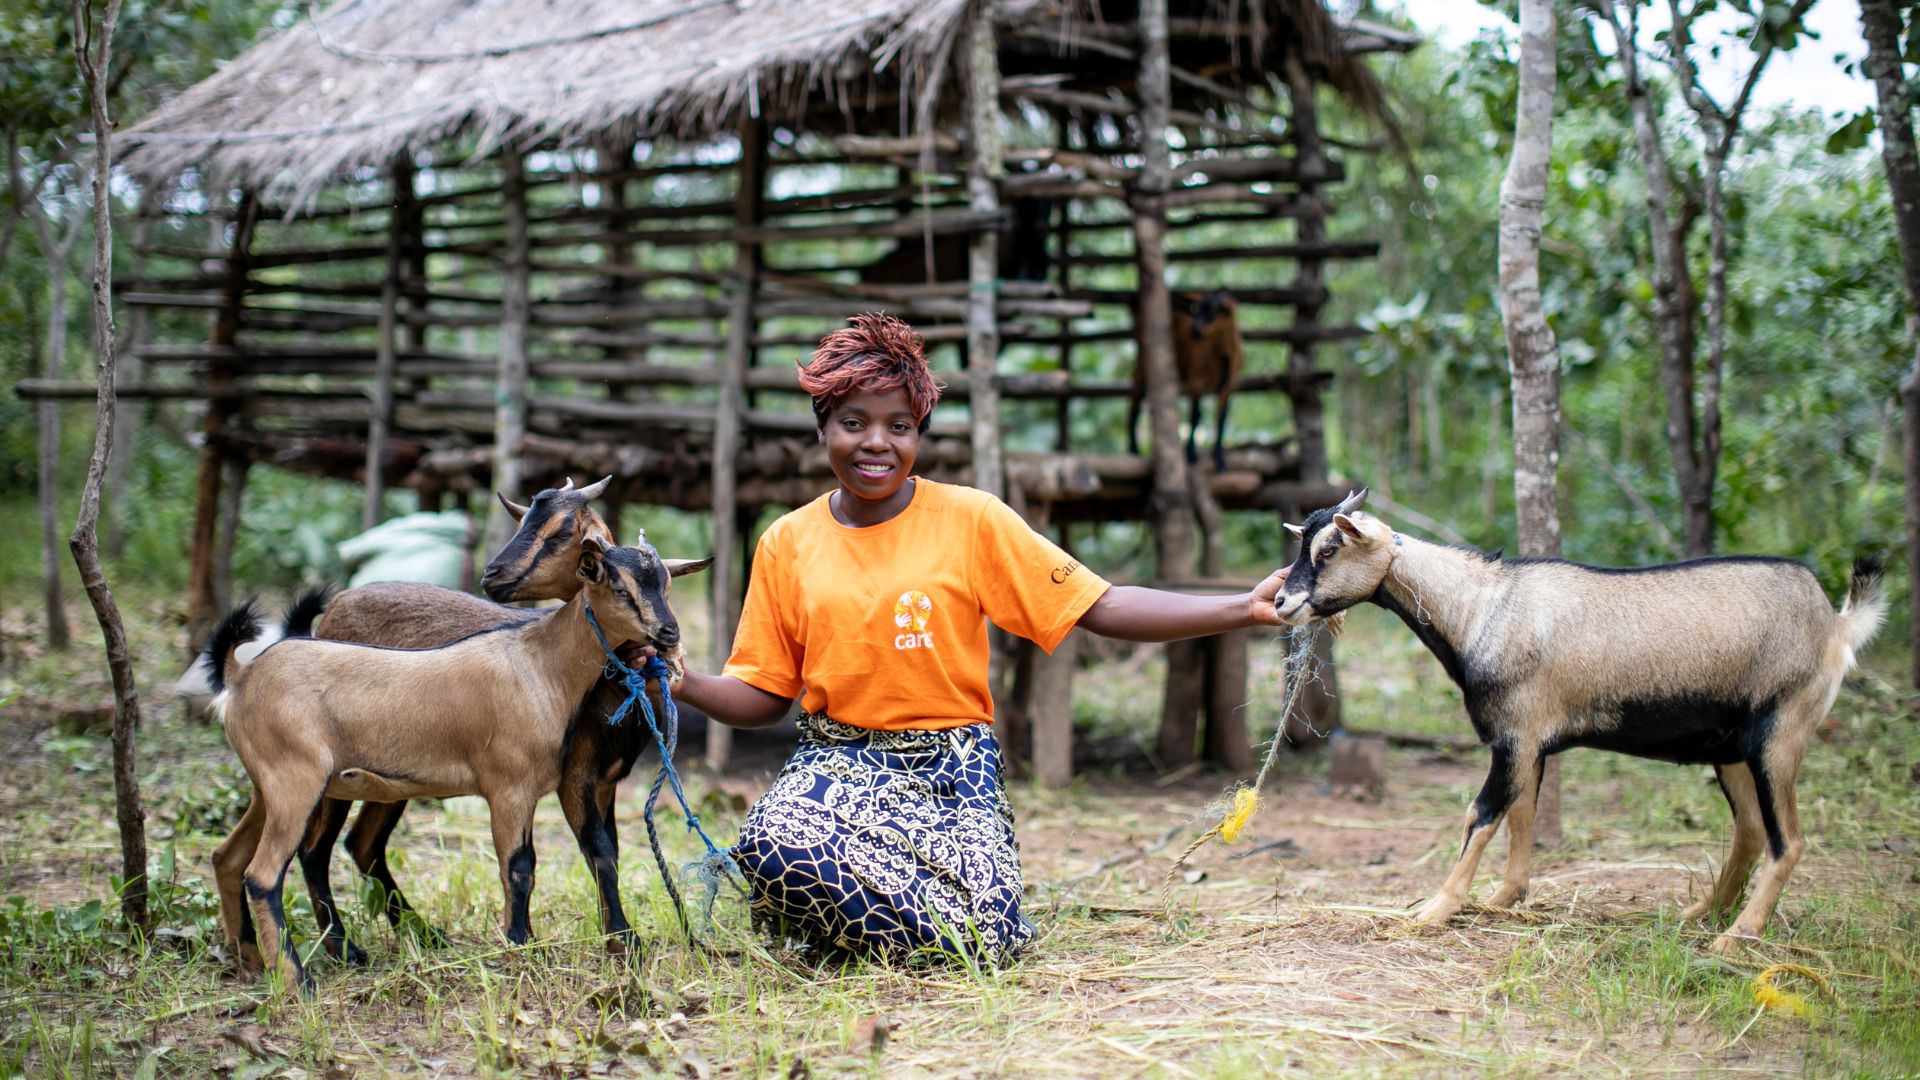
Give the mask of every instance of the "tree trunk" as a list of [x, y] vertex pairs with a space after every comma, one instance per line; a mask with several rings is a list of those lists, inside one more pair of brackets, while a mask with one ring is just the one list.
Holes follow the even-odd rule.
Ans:
[[[1539, 279], [1540, 243], [1545, 217], [1556, 77], [1553, 0], [1521, 0], [1519, 90], [1513, 151], [1500, 194], [1499, 279], [1503, 319], [1509, 351], [1513, 404], [1514, 477], [1519, 548], [1525, 556], [1557, 556], [1561, 551], [1556, 482], [1560, 437], [1559, 355], [1555, 337], [1544, 316]], [[1558, 761], [1550, 761], [1540, 791], [1536, 835], [1542, 846], [1557, 846], [1560, 836]]]
[[68, 543], [104, 637], [116, 700], [112, 737], [116, 814], [120, 834], [124, 883], [120, 891], [122, 913], [129, 927], [144, 928], [148, 921], [147, 857], [143, 809], [138, 780], [135, 737], [139, 724], [139, 701], [127, 639], [114, 597], [105, 580], [97, 549], [97, 526], [105, 477], [113, 443], [117, 395], [110, 281], [112, 242], [110, 209], [111, 133], [104, 80], [113, 30], [119, 14], [120, 0], [108, 0], [102, 23], [93, 27], [89, 0], [74, 0], [76, 51], [89, 96], [96, 152], [93, 180], [95, 243], [92, 280], [94, 339], [96, 354], [96, 431], [77, 521]]
[[1910, 308], [1909, 344], [1914, 350], [1912, 366], [1901, 385], [1904, 413], [1904, 478], [1906, 498], [1906, 539], [1910, 600], [1910, 629], [1913, 675], [1916, 685], [1920, 685], [1920, 583], [1920, 549], [1920, 168], [1912, 122], [1913, 100], [1908, 96], [1900, 50], [1901, 6], [1896, 0], [1861, 0], [1863, 32], [1868, 47], [1867, 66], [1877, 91], [1884, 166], [1894, 210], [1897, 236]]
[[1695, 342], [1693, 323], [1698, 303], [1686, 261], [1685, 240], [1690, 224], [1687, 214], [1676, 216], [1670, 166], [1664, 151], [1650, 89], [1640, 70], [1637, 48], [1637, 0], [1630, 0], [1626, 23], [1620, 22], [1612, 0], [1600, 0], [1601, 10], [1613, 28], [1619, 56], [1626, 75], [1627, 94], [1643, 171], [1653, 269], [1653, 299], [1660, 354], [1660, 376], [1667, 403], [1666, 431], [1682, 506], [1684, 542], [1688, 556], [1711, 554], [1713, 535], [1710, 482], [1703, 483], [1698, 452], [1693, 398]]
[[[969, 286], [967, 312], [967, 343], [973, 486], [997, 495], [1005, 495], [998, 397], [994, 380], [1000, 344], [997, 316], [999, 234], [990, 228], [973, 232], [969, 242]], [[967, 173], [969, 210], [988, 213], [999, 209], [999, 183], [1003, 169], [1000, 134], [1000, 78], [994, 21], [998, 0], [972, 0], [968, 32], [968, 130], [970, 150]]]
[[[71, 635], [62, 602], [61, 568], [64, 561], [60, 552], [58, 521], [60, 425], [59, 403], [44, 399], [37, 404], [38, 424], [38, 505], [40, 518], [47, 647], [62, 652], [69, 646]], [[43, 378], [64, 379], [67, 320], [67, 292], [65, 248], [50, 251], [46, 345], [43, 357]]]

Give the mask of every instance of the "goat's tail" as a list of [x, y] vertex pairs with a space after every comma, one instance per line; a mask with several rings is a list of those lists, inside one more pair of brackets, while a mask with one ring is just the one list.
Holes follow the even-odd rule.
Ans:
[[288, 638], [297, 637], [312, 637], [314, 621], [323, 614], [333, 595], [333, 586], [329, 583], [309, 590], [300, 595], [286, 613], [283, 622], [283, 636]]
[[256, 601], [250, 599], [229, 612], [212, 634], [205, 652], [208, 684], [216, 696], [213, 708], [217, 711], [223, 706], [231, 673], [228, 668], [229, 663], [238, 664], [233, 652], [240, 646], [254, 640], [260, 633]]
[[1858, 651], [1871, 641], [1883, 624], [1887, 607], [1880, 560], [1871, 554], [1855, 559], [1848, 592], [1839, 612], [1837, 630], [1847, 650], [1847, 665], [1850, 669], [1856, 661]]

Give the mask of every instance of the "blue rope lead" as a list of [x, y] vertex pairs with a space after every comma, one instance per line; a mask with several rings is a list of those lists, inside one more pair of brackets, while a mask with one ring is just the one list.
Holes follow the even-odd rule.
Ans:
[[[687, 821], [688, 829], [696, 833], [704, 843], [709, 854], [695, 863], [710, 886], [706, 909], [709, 913], [721, 874], [740, 875], [741, 884], [745, 879], [729, 854], [717, 846], [700, 825], [699, 817], [692, 811], [674, 762], [679, 730], [677, 710], [669, 688], [670, 670], [658, 655], [649, 658], [638, 670], [622, 661], [612, 649], [589, 603], [582, 602], [586, 618], [608, 659], [603, 672], [605, 678], [625, 686], [629, 696], [606, 722], [617, 727], [637, 703], [659, 749], [661, 766], [651, 786], [642, 812], [651, 849], [684, 930], [692, 934], [682, 898], [661, 847], [653, 814], [664, 785], [669, 783]], [[649, 678], [657, 685], [665, 718], [664, 732], [646, 691]]]

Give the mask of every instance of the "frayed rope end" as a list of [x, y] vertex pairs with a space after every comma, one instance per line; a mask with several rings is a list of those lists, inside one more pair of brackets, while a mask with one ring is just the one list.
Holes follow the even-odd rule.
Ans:
[[1234, 844], [1258, 809], [1260, 801], [1257, 790], [1250, 786], [1243, 786], [1234, 791], [1232, 805], [1218, 827], [1220, 837], [1226, 844]]

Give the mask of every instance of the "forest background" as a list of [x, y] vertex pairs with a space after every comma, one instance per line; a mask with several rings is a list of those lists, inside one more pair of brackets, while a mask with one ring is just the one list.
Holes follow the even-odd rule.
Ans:
[[[1898, 543], [1901, 521], [1898, 383], [1909, 357], [1895, 237], [1870, 115], [1777, 106], [1751, 115], [1727, 180], [1731, 252], [1723, 462], [1714, 495], [1717, 549], [1804, 557], [1834, 586], [1857, 549]], [[1379, 237], [1383, 255], [1330, 276], [1335, 306], [1376, 331], [1337, 357], [1330, 453], [1335, 472], [1431, 519], [1426, 531], [1492, 548], [1512, 545], [1511, 411], [1495, 276], [1498, 192], [1513, 132], [1515, 41], [1496, 29], [1457, 45], [1434, 41], [1407, 55], [1378, 58], [1406, 148], [1352, 156], [1332, 235]], [[1542, 270], [1546, 307], [1563, 353], [1564, 450], [1559, 480], [1566, 555], [1585, 561], [1626, 565], [1679, 558], [1680, 511], [1664, 424], [1642, 180], [1622, 81], [1594, 19], [1561, 20], [1559, 96]], [[85, 226], [84, 180], [71, 162], [85, 115], [61, 6], [22, 3], [0, 15], [0, 107], [21, 185], [1, 194], [0, 383], [38, 375], [79, 379], [90, 371], [84, 238], [72, 245], [56, 290], [42, 241]], [[187, 405], [127, 402], [129, 467], [105, 514], [111, 580], [175, 597], [184, 589], [193, 461]], [[123, 128], [270, 27], [302, 18], [298, 4], [159, 2], [129, 4], [116, 42], [115, 119]], [[329, 544], [358, 531], [360, 492], [349, 486], [265, 469], [249, 486], [233, 579], [267, 591], [337, 576]], [[8, 394], [0, 400], [0, 512], [16, 522], [34, 519], [35, 407]], [[61, 407], [60, 522], [72, 520], [91, 434], [86, 402]], [[1117, 525], [1088, 540], [1090, 557], [1111, 574], [1146, 576], [1153, 555], [1143, 529]], [[1232, 520], [1227, 555], [1239, 571], [1269, 566], [1279, 558], [1275, 524], [1260, 514]], [[1697, 188], [1700, 136], [1654, 64], [1675, 169]], [[32, 531], [0, 531], [0, 590], [16, 602], [39, 578]], [[1284, 398], [1252, 395], [1235, 403], [1233, 431], [1283, 433], [1291, 427]], [[1116, 451], [1124, 444], [1117, 406], [1078, 413], [1076, 443]], [[708, 527], [699, 517], [649, 512], [652, 534], [677, 549], [699, 550]], [[1010, 412], [1011, 442], [1048, 437], [1048, 417]], [[1099, 374], [1123, 378], [1133, 361], [1127, 347], [1093, 360]], [[66, 338], [62, 368], [50, 371], [50, 319]], [[1265, 284], [1268, 268], [1248, 263], [1227, 284]], [[1705, 224], [1691, 237], [1696, 279], [1705, 277]], [[1380, 141], [1360, 120], [1344, 118], [1355, 141]], [[1009, 349], [1002, 367], [1050, 363]], [[1251, 357], [1253, 371], [1285, 362], [1278, 351]], [[114, 192], [130, 211], [140, 193], [123, 184]], [[1359, 13], [1407, 25], [1403, 10]], [[22, 208], [35, 198], [45, 235]], [[411, 495], [399, 493], [391, 509], [411, 510]], [[1798, 49], [1829, 49], [1802, 34]], [[123, 241], [115, 259], [137, 258]]]

